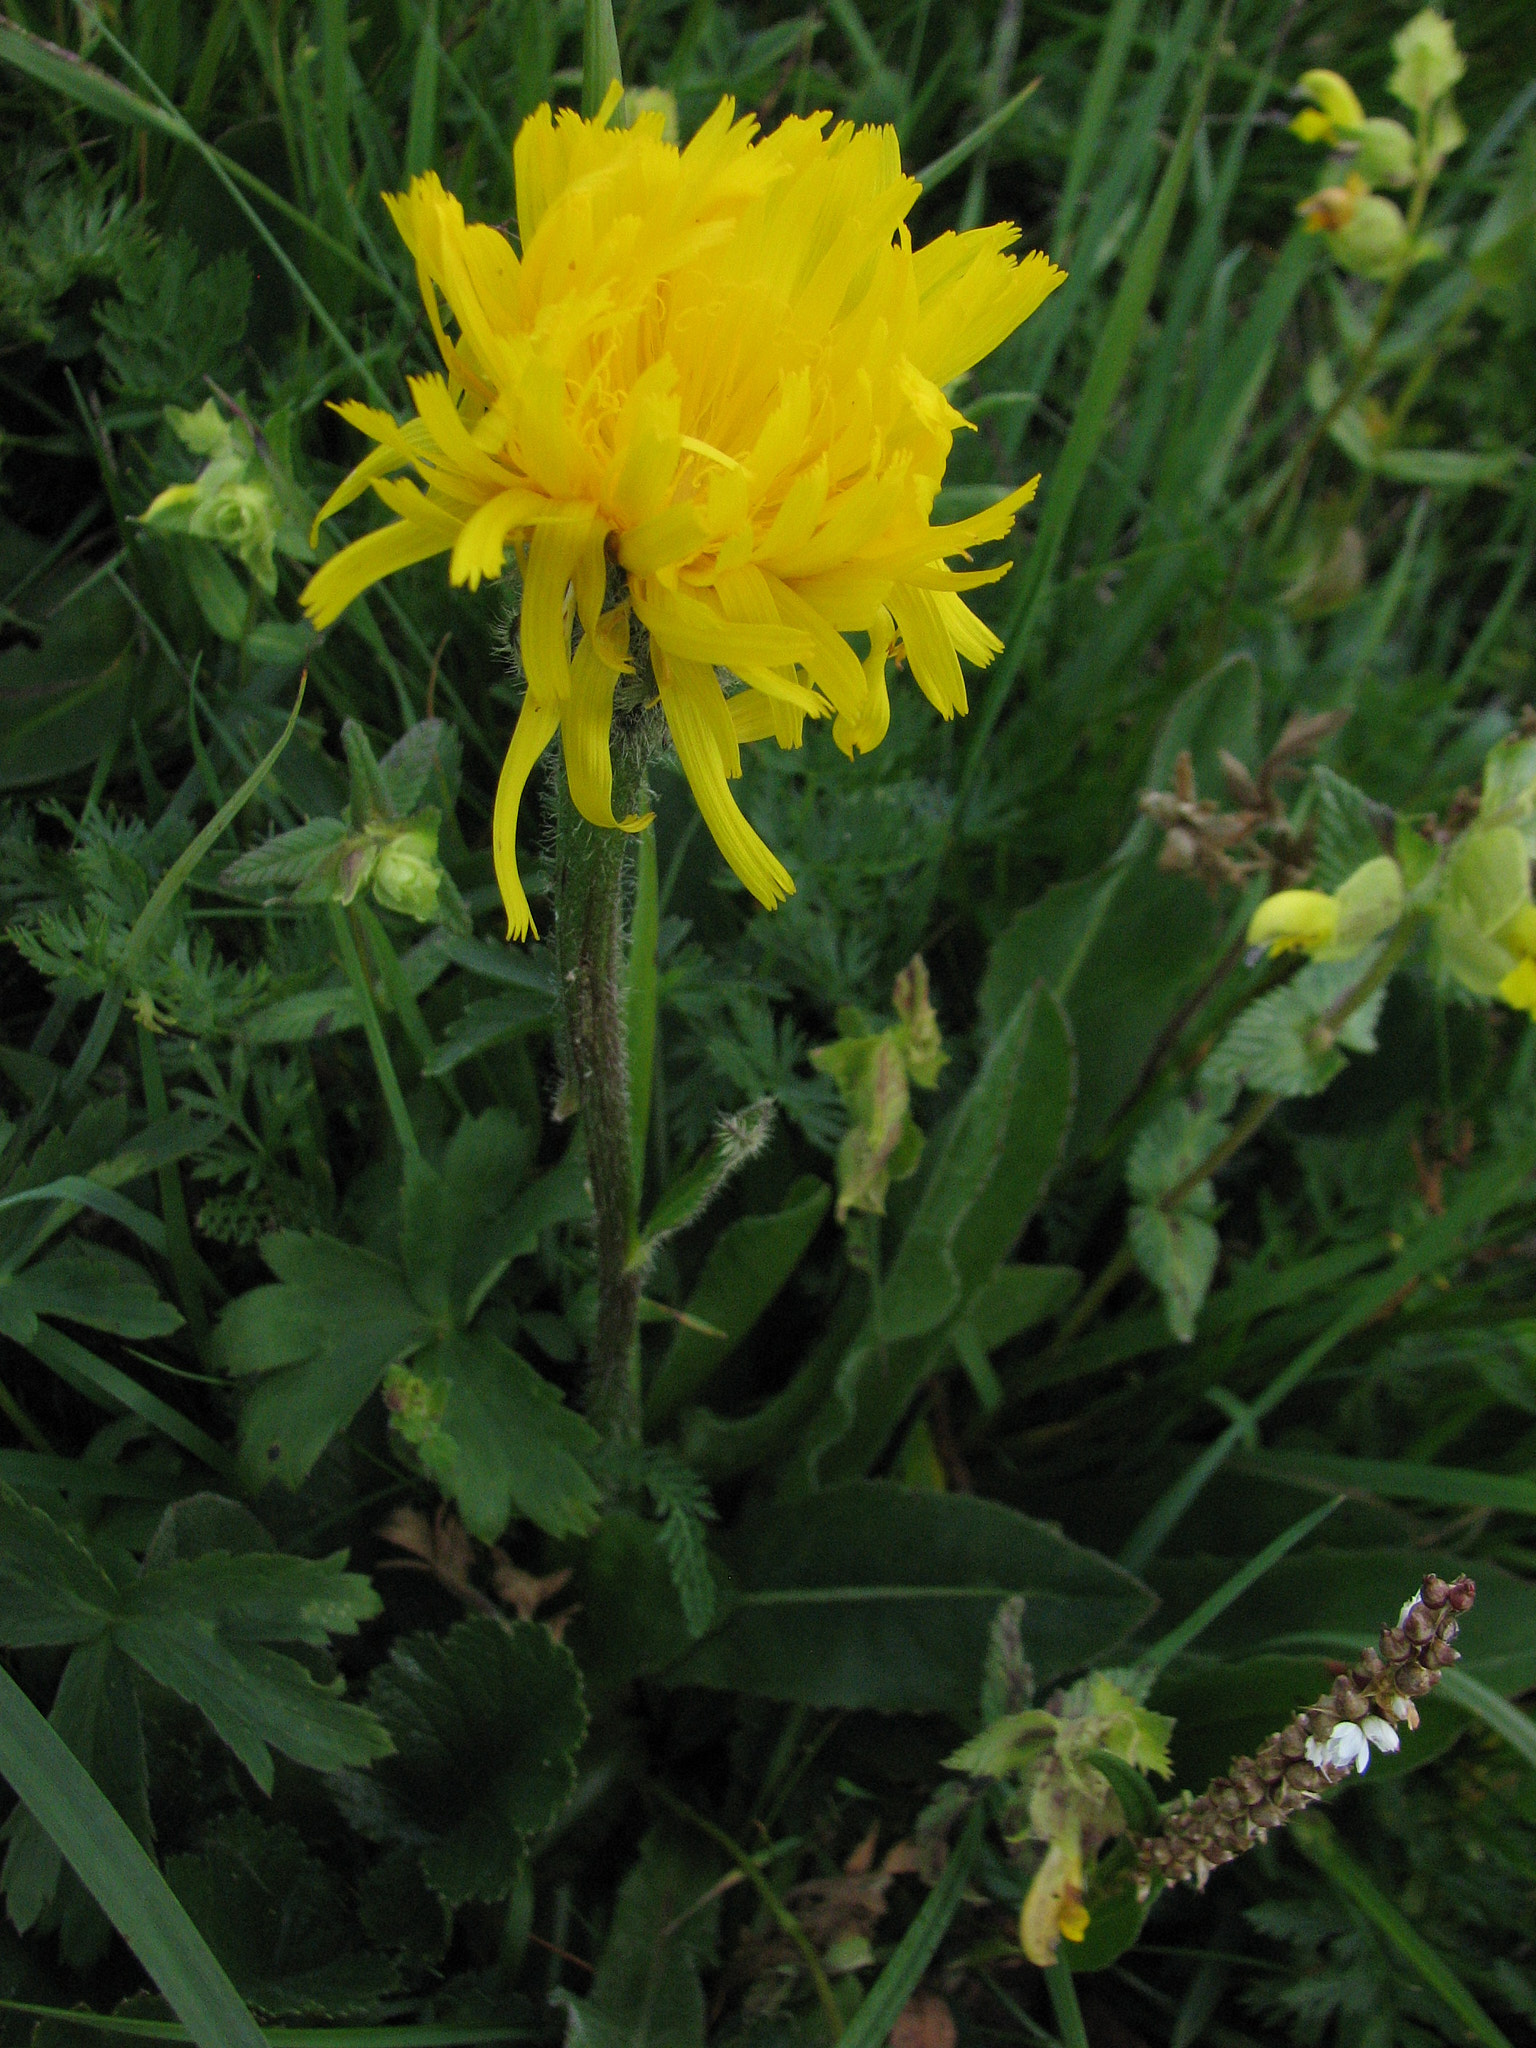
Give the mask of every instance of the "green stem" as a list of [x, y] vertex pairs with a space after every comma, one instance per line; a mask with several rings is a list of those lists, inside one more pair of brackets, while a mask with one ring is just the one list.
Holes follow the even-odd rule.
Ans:
[[1059, 1960], [1047, 1969], [1044, 1974], [1063, 2048], [1091, 2048], [1078, 2001], [1071, 1971], [1065, 1962]]
[[[641, 1429], [637, 1312], [645, 1273], [634, 1252], [632, 1139], [623, 938], [625, 873], [631, 835], [592, 825], [578, 813], [570, 795], [561, 754], [552, 774], [555, 821], [555, 943], [557, 975], [563, 1004], [563, 1110], [581, 1112], [596, 1221], [597, 1308], [587, 1405], [590, 1418], [604, 1432], [637, 1440]], [[618, 817], [645, 809], [647, 769], [661, 736], [659, 713], [644, 702], [655, 693], [644, 658], [634, 684], [625, 686], [626, 703], [616, 702], [612, 723], [613, 809]]]
[[333, 934], [343, 966], [359, 1002], [363, 1026], [390, 1118], [403, 1152], [408, 1159], [420, 1157], [420, 1145], [413, 1128], [387, 1044], [375, 1000], [346, 913], [338, 903], [328, 905]]

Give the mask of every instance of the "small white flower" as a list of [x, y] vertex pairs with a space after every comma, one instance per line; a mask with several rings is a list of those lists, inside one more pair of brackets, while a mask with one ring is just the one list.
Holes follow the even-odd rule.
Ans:
[[[1400, 1749], [1400, 1740], [1397, 1730], [1385, 1719], [1375, 1716], [1368, 1716], [1360, 1726], [1369, 1744], [1384, 1753], [1392, 1754]], [[1366, 1767], [1363, 1761], [1360, 1766], [1362, 1770]]]
[[1306, 1759], [1316, 1767], [1346, 1771], [1356, 1769], [1363, 1773], [1369, 1766], [1370, 1745], [1360, 1725], [1342, 1720], [1324, 1744], [1309, 1737], [1305, 1751]]
[[1399, 1695], [1394, 1695], [1391, 1705], [1391, 1710], [1395, 1718], [1399, 1720], [1408, 1721], [1413, 1713], [1411, 1703], [1406, 1697]]

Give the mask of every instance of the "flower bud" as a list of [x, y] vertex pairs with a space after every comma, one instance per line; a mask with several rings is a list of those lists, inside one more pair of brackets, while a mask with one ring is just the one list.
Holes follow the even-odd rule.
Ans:
[[1292, 130], [1302, 141], [1331, 143], [1350, 135], [1365, 122], [1364, 110], [1354, 90], [1340, 74], [1327, 69], [1314, 69], [1303, 74], [1297, 84], [1297, 91], [1314, 102], [1314, 107], [1301, 112], [1290, 125]]
[[1388, 117], [1374, 117], [1364, 122], [1360, 132], [1358, 149], [1353, 161], [1354, 170], [1370, 186], [1407, 186], [1413, 182], [1415, 149], [1413, 138], [1403, 124]]
[[1393, 201], [1374, 194], [1359, 199], [1349, 220], [1329, 237], [1330, 250], [1342, 270], [1371, 281], [1382, 282], [1392, 277], [1406, 264], [1411, 252], [1411, 240], [1403, 213]]
[[1432, 170], [1438, 172], [1448, 156], [1463, 145], [1467, 139], [1467, 130], [1454, 104], [1447, 99], [1436, 108], [1431, 124], [1429, 150]]
[[1458, 83], [1466, 69], [1465, 59], [1457, 47], [1452, 24], [1435, 9], [1427, 7], [1406, 24], [1391, 41], [1396, 66], [1388, 82], [1388, 90], [1404, 105], [1418, 112], [1426, 112]]
[[429, 922], [436, 916], [441, 873], [436, 854], [436, 826], [429, 828], [415, 827], [398, 834], [382, 847], [371, 877], [375, 899], [385, 908], [408, 915], [420, 922]]

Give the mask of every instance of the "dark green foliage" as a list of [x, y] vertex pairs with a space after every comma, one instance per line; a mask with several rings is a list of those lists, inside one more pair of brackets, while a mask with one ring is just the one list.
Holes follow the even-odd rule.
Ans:
[[[8, 1672], [162, 1872], [231, 1992], [275, 2026], [503, 2031], [556, 2048], [812, 2048], [836, 2005], [857, 2048], [883, 2048], [909, 1998], [943, 2004], [968, 2048], [1060, 2024], [1015, 1935], [1037, 1860], [942, 1762], [966, 1736], [1144, 1652], [1336, 1490], [1345, 1501], [1155, 1676], [1180, 1792], [1257, 1746], [1395, 1614], [1427, 1564], [1478, 1579], [1459, 1678], [1424, 1703], [1422, 1727], [1328, 1808], [1341, 1859], [1270, 1845], [1145, 1914], [1112, 1841], [1090, 1873], [1080, 1996], [1090, 2041], [1414, 2048], [1468, 2038], [1450, 1980], [1516, 2048], [1535, 2030], [1536, 1740], [1523, 1698], [1536, 1686], [1536, 1326], [1530, 1302], [1533, 1037], [1518, 1010], [1462, 1000], [1417, 952], [1332, 1035], [1316, 1027], [1373, 960], [1248, 962], [1242, 934], [1265, 877], [1330, 889], [1385, 851], [1422, 881], [1489, 757], [1517, 795], [1536, 680], [1536, 31], [1516, 0], [1461, 8], [1465, 125], [1424, 221], [1441, 253], [1412, 272], [1354, 392], [1380, 298], [1294, 221], [1330, 161], [1286, 132], [1301, 70], [1340, 69], [1379, 113], [1407, 0], [1098, 0], [1086, 7], [641, 0], [615, 9], [626, 77], [673, 93], [684, 139], [729, 91], [767, 127], [796, 111], [893, 122], [908, 169], [937, 162], [1034, 79], [1039, 86], [918, 202], [913, 236], [1008, 217], [1070, 269], [1063, 291], [951, 394], [967, 418], [935, 517], [959, 517], [1041, 470], [1006, 581], [972, 595], [1007, 647], [947, 727], [897, 670], [889, 738], [870, 756], [756, 746], [737, 789], [798, 892], [771, 918], [749, 908], [663, 759], [628, 960], [644, 1442], [609, 1440], [584, 1417], [595, 1302], [586, 1151], [557, 1083], [550, 851], [526, 802], [520, 862], [547, 942], [508, 948], [489, 852], [497, 773], [522, 685], [496, 594], [451, 591], [438, 561], [381, 584], [321, 637], [299, 620], [312, 516], [362, 448], [327, 400], [405, 408], [405, 378], [438, 365], [411, 264], [378, 198], [433, 166], [476, 220], [514, 226], [510, 139], [534, 106], [578, 101], [583, 7], [535, 0], [57, 8], [16, 0], [0, 33], [0, 1079], [0, 1636]], [[36, 1816], [5, 1818], [0, 1995], [163, 2022], [111, 1925]], [[878, 1033], [919, 950], [948, 1056], [880, 1215], [834, 1216], [846, 1105], [812, 1049]], [[244, 452], [271, 528], [247, 556], [141, 516], [205, 463], [170, 421], [206, 405]], [[1145, 791], [1256, 824], [1203, 864], [1138, 802]], [[215, 833], [187, 850], [281, 736], [304, 672], [303, 713], [286, 746]], [[1167, 1792], [1112, 1757], [1105, 1774], [1130, 1806]], [[1263, 1091], [1281, 1100], [1231, 1157], [1209, 1164]], [[36, 2022], [39, 2048], [88, 2039], [64, 2017]], [[354, 506], [319, 547], [369, 529]]]
[[402, 1639], [370, 1682], [370, 1702], [393, 1741], [394, 1754], [367, 1776], [338, 1779], [336, 1796], [355, 1825], [371, 1838], [417, 1848], [427, 1882], [447, 1906], [503, 1898], [515, 1882], [524, 1843], [558, 1816], [575, 1783], [574, 1758], [588, 1725], [580, 1676], [573, 1657], [538, 1625], [474, 1617], [458, 1624], [444, 1639], [425, 1635]]

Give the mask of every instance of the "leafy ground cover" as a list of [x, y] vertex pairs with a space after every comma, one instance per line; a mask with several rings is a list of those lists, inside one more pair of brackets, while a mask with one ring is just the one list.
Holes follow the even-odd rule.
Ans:
[[[0, 2041], [141, 2038], [793, 2048], [800, 2044], [1507, 2042], [1536, 2038], [1536, 1351], [1531, 899], [1536, 697], [1536, 20], [1514, 0], [1482, 0], [1454, 24], [1465, 72], [1412, 94], [1397, 0], [782, 7], [638, 0], [615, 11], [622, 71], [687, 138], [717, 105], [892, 124], [923, 187], [913, 238], [1009, 217], [1070, 274], [1038, 314], [949, 392], [965, 415], [936, 515], [960, 520], [1042, 473], [1007, 579], [972, 596], [1005, 645], [948, 723], [902, 678], [877, 750], [752, 748], [740, 802], [796, 881], [770, 916], [733, 881], [667, 759], [627, 885], [626, 975], [644, 1426], [610, 1431], [588, 1385], [599, 1305], [578, 1091], [562, 1080], [555, 942], [508, 947], [489, 843], [497, 773], [521, 698], [516, 577], [470, 595], [430, 561], [377, 585], [317, 635], [298, 594], [339, 543], [310, 522], [360, 449], [328, 400], [391, 408], [439, 357], [382, 194], [435, 166], [472, 218], [516, 231], [510, 137], [541, 102], [578, 105], [602, 11], [530, 0], [218, 0], [70, 10], [14, 0], [0, 26], [7, 209], [0, 238], [0, 1568], [0, 1770], [15, 1792], [0, 1879]], [[1129, 1843], [1319, 1698], [1425, 1579], [1476, 1578], [1458, 1663], [1370, 1771], [1210, 1879], [1136, 1901]], [[518, 865], [546, 931], [557, 859], [529, 801]]]

